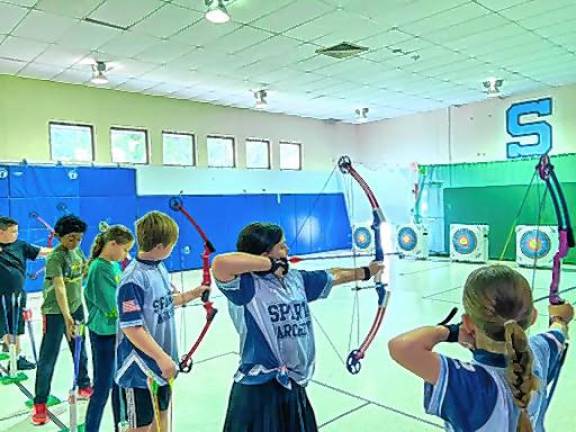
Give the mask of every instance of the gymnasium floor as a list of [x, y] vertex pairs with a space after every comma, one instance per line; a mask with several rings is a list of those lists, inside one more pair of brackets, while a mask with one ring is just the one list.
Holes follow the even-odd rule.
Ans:
[[[464, 279], [477, 265], [449, 262], [445, 259], [418, 261], [393, 259], [390, 265], [392, 297], [380, 333], [368, 352], [360, 374], [353, 376], [348, 373], [316, 323], [317, 363], [315, 377], [308, 390], [321, 430], [325, 432], [362, 431], [389, 431], [402, 432], [443, 430], [439, 420], [425, 414], [422, 405], [422, 382], [406, 373], [390, 359], [386, 348], [389, 338], [408, 329], [439, 322], [453, 306], [459, 306]], [[238, 360], [236, 335], [227, 312], [226, 301], [217, 291], [213, 293], [215, 304], [220, 311], [197, 355], [194, 367], [189, 375], [180, 375], [176, 381], [173, 414], [176, 431], [212, 432], [221, 430], [230, 386]], [[339, 351], [347, 354], [352, 312], [355, 294], [349, 285], [335, 288], [330, 298], [313, 304], [312, 311]], [[576, 365], [570, 352], [546, 421], [548, 431], [574, 431], [574, 417], [565, 414], [573, 407], [573, 396], [576, 389]], [[53, 423], [40, 428], [32, 426], [23, 407], [27, 397], [15, 386], [0, 387], [0, 431], [58, 431]], [[181, 353], [188, 350], [203, 324], [203, 308], [196, 306], [178, 311], [177, 329], [181, 334]], [[57, 365], [52, 390], [53, 395], [64, 398], [71, 384], [71, 358], [65, 345]], [[362, 289], [359, 294], [362, 339], [375, 314], [376, 298], [372, 291]], [[576, 277], [576, 268], [564, 267], [561, 286], [567, 301], [576, 302]], [[301, 262], [297, 268], [310, 269], [353, 266], [351, 258]], [[547, 295], [551, 274], [549, 270], [538, 270], [535, 274], [534, 299]], [[173, 275], [174, 285], [194, 286], [200, 279], [200, 272]], [[543, 300], [536, 304], [540, 314], [532, 333], [546, 329], [547, 301]], [[456, 346], [443, 346], [443, 352], [468, 358], [467, 351]], [[112, 431], [111, 412], [107, 410], [102, 431]], [[35, 339], [40, 340], [39, 313], [35, 313]], [[52, 409], [66, 423], [66, 407]], [[33, 391], [34, 373], [22, 385]], [[534, 271], [523, 268], [522, 273], [531, 281]], [[38, 307], [38, 297], [30, 303]], [[25, 338], [25, 351], [30, 351]], [[357, 265], [365, 262], [359, 259]]]

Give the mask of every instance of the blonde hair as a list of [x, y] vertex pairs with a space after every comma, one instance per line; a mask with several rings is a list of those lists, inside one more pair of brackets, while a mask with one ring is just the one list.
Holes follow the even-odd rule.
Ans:
[[108, 242], [113, 241], [121, 245], [127, 244], [134, 241], [134, 236], [128, 228], [122, 225], [115, 225], [109, 226], [102, 224], [103, 229], [95, 238], [92, 245], [88, 266], [97, 258], [100, 256], [105, 246]]
[[150, 211], [136, 221], [136, 232], [139, 249], [144, 252], [148, 252], [160, 243], [166, 247], [175, 244], [178, 239], [179, 233], [179, 229], [177, 224], [171, 217], [164, 213], [157, 211]]
[[533, 358], [525, 331], [532, 324], [533, 304], [532, 293], [528, 281], [521, 274], [510, 268], [502, 265], [492, 265], [478, 268], [470, 274], [464, 287], [463, 304], [466, 312], [477, 327], [486, 336], [483, 340], [494, 341], [493, 346], [498, 347], [492, 351], [502, 352], [506, 357], [507, 362], [506, 379], [510, 388], [515, 403], [521, 410], [516, 432], [532, 432], [533, 429], [527, 412], [527, 408], [533, 393], [538, 389], [539, 383], [532, 370]]

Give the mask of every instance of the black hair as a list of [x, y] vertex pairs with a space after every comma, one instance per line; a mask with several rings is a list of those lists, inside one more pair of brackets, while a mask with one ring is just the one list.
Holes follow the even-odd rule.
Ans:
[[66, 215], [58, 219], [53, 229], [60, 238], [68, 234], [73, 233], [85, 233], [87, 229], [87, 224], [82, 220], [76, 216], [72, 215]]
[[18, 222], [15, 220], [9, 217], [5, 216], [0, 216], [0, 230], [5, 230], [12, 226], [17, 226]]
[[277, 244], [282, 241], [283, 235], [283, 231], [281, 227], [275, 224], [269, 223], [263, 223], [257, 222], [248, 225], [242, 229], [238, 237], [237, 244], [237, 250], [240, 252], [244, 252], [256, 255], [260, 255], [263, 253], [268, 252]]

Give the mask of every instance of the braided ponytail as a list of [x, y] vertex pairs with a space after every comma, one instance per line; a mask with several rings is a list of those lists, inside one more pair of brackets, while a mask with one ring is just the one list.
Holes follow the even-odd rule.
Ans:
[[90, 253], [90, 257], [87, 266], [87, 269], [93, 261], [99, 257], [102, 252], [107, 241], [106, 238], [106, 232], [100, 232], [95, 238], [92, 245]]
[[532, 432], [533, 430], [527, 411], [527, 407], [534, 391], [538, 390], [538, 381], [532, 370], [533, 357], [528, 344], [528, 339], [524, 331], [515, 320], [509, 320], [504, 323], [505, 335], [505, 344], [507, 363], [506, 378], [511, 390], [514, 402], [520, 409], [520, 416], [516, 431], [519, 432]]
[[467, 279], [464, 290], [463, 302], [466, 312], [477, 328], [476, 337], [476, 347], [490, 351], [504, 354], [507, 361], [506, 377], [515, 405], [521, 410], [516, 432], [533, 432], [527, 409], [534, 391], [538, 390], [539, 382], [532, 370], [533, 358], [525, 331], [532, 323], [533, 311], [533, 301], [529, 283], [521, 274], [503, 265], [491, 265], [474, 270]]

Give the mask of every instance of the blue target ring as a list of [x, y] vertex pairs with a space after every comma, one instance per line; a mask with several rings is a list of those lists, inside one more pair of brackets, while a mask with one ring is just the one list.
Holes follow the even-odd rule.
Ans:
[[452, 238], [452, 243], [455, 251], [461, 254], [470, 254], [476, 249], [478, 241], [476, 236], [474, 232], [467, 228], [462, 228], [457, 230], [454, 234]]
[[372, 242], [372, 232], [365, 227], [359, 227], [354, 230], [353, 234], [353, 238], [355, 246], [359, 249], [364, 250], [369, 248]]
[[398, 235], [398, 243], [403, 251], [411, 251], [415, 249], [417, 245], [417, 235], [413, 228], [409, 227], [404, 227], [399, 230]]
[[520, 243], [521, 252], [527, 257], [531, 259], [539, 259], [545, 256], [550, 252], [551, 246], [551, 240], [547, 233], [534, 229], [526, 232], [521, 236]]

